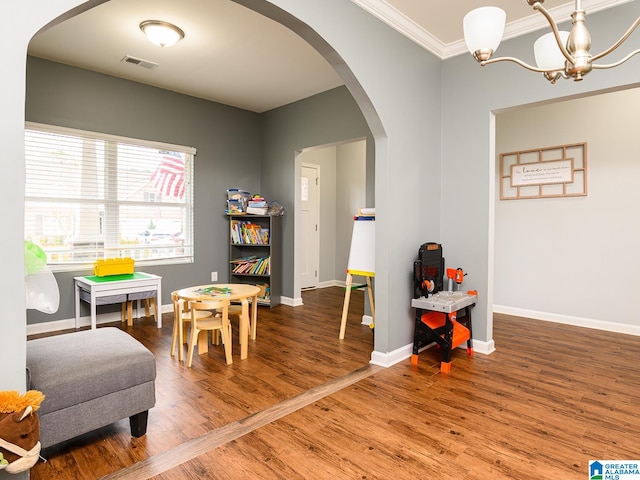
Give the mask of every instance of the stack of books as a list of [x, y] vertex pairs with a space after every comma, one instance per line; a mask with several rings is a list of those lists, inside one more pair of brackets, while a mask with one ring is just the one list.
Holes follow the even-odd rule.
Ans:
[[249, 214], [262, 215], [267, 215], [267, 204], [266, 200], [262, 197], [258, 195], [254, 195], [249, 201], [248, 203], [246, 212]]
[[237, 274], [258, 275], [270, 275], [270, 257], [263, 257], [249, 256], [235, 259], [229, 262], [234, 265], [231, 273]]
[[231, 220], [231, 229], [230, 227], [231, 243], [236, 244], [265, 245], [269, 245], [269, 229], [260, 225], [252, 223], [248, 221]]

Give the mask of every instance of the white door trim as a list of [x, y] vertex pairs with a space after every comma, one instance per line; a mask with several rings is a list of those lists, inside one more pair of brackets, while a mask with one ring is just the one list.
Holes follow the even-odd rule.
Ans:
[[[301, 164], [301, 180], [306, 177], [302, 174], [303, 169], [309, 169], [314, 171], [315, 185], [310, 185], [307, 192], [312, 192], [315, 198], [311, 204], [314, 210], [311, 215], [312, 219], [315, 224], [315, 237], [310, 246], [304, 250], [308, 256], [306, 259], [300, 258], [301, 262], [300, 265], [307, 264], [313, 272], [313, 277], [309, 278], [303, 283], [304, 278], [301, 272], [299, 272], [299, 278], [301, 289], [308, 288], [317, 288], [319, 281], [320, 253], [320, 185], [321, 185], [320, 178], [321, 174], [320, 165], [303, 162]], [[302, 203], [305, 192], [301, 181], [301, 193], [300, 197], [301, 207], [302, 214]], [[301, 243], [306, 239], [305, 232], [301, 232]]]

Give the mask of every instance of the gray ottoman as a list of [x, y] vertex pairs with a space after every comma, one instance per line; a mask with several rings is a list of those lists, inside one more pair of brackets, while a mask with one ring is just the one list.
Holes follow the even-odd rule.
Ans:
[[129, 417], [132, 435], [138, 437], [146, 434], [148, 412], [155, 404], [155, 387], [156, 367], [154, 355], [139, 342], [125, 332], [113, 327], [100, 328], [27, 341], [27, 361], [28, 387], [43, 392], [46, 397], [39, 410], [41, 442], [43, 448], [53, 445]]

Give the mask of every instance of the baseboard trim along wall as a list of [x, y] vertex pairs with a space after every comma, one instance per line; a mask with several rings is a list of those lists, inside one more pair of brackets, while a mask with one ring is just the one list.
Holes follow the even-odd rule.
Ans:
[[[75, 329], [75, 318], [70, 318], [49, 322], [45, 322], [27, 325], [27, 336], [32, 335], [56, 332], [64, 330]], [[121, 319], [121, 312], [110, 312], [110, 313], [97, 314], [96, 321], [97, 325], [120, 321]], [[91, 320], [90, 316], [80, 316], [80, 327], [86, 327], [91, 325]], [[160, 307], [161, 313], [168, 313], [173, 311], [173, 307], [171, 303]]]
[[304, 305], [303, 302], [302, 298], [293, 298], [289, 297], [281, 296], [281, 303], [285, 305], [295, 307]]
[[[388, 368], [409, 358], [410, 358], [413, 352], [413, 346], [411, 343], [391, 352], [385, 353], [374, 351], [372, 353], [370, 363], [376, 365]], [[474, 353], [478, 353], [487, 355], [493, 353], [495, 350], [495, 345], [493, 339], [487, 342], [476, 340], [472, 340]], [[420, 349], [421, 352], [435, 345], [435, 342]], [[466, 349], [466, 343], [459, 346], [460, 349]]]
[[574, 326], [602, 330], [610, 332], [640, 336], [640, 326], [627, 324], [617, 323], [564, 315], [505, 306], [499, 305], [493, 305], [493, 313], [497, 313], [546, 321]]

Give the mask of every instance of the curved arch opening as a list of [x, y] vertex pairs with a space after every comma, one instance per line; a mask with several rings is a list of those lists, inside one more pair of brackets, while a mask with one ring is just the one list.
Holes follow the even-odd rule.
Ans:
[[[282, 9], [277, 7], [271, 3], [263, 1], [241, 0], [234, 2], [281, 24], [298, 35], [321, 55], [333, 68], [338, 74], [360, 110], [372, 134], [374, 144], [386, 141], [386, 136], [380, 119], [371, 101], [351, 70], [337, 52], [315, 31], [310, 27]], [[94, 0], [80, 5], [52, 20], [39, 31], [45, 30], [87, 10], [108, 2], [107, 0]], [[375, 171], [371, 164], [378, 164], [378, 155], [384, 155], [387, 149], [372, 145], [368, 147], [372, 152], [371, 157], [374, 157], [369, 165], [370, 170]], [[292, 298], [296, 298], [300, 291], [299, 287], [294, 284]], [[372, 174], [369, 178], [369, 190], [374, 192]], [[295, 265], [292, 271], [288, 271], [287, 275], [295, 277]], [[292, 168], [295, 168], [295, 163], [293, 158], [294, 152], [292, 152]], [[376, 331], [376, 336], [382, 335], [382, 330]], [[315, 145], [300, 145], [304, 148], [311, 147]], [[373, 202], [373, 198], [368, 198], [369, 202]], [[335, 141], [344, 142], [342, 138]], [[294, 245], [298, 239], [294, 238]]]
[[[347, 88], [360, 108], [374, 138], [375, 163], [377, 165], [381, 157], [387, 155], [386, 148], [380, 147], [380, 142], [386, 142], [386, 135], [380, 119], [371, 101], [353, 73], [333, 48], [308, 26], [304, 24], [292, 16], [266, 2], [246, 2], [255, 3], [254, 8], [248, 5], [248, 7], [266, 16], [264, 10], [270, 11], [273, 16], [268, 17], [280, 22], [286, 27], [294, 30], [323, 56], [336, 70], [344, 81]], [[106, 2], [106, 0], [96, 0], [82, 4], [62, 15], [50, 21], [43, 29], [50, 27], [75, 16], [82, 12]], [[385, 330], [376, 330], [376, 342], [380, 334], [384, 336]], [[335, 337], [337, 343], [338, 331], [339, 323], [336, 323], [336, 333]], [[291, 170], [295, 168], [293, 157], [294, 151], [292, 155]]]

